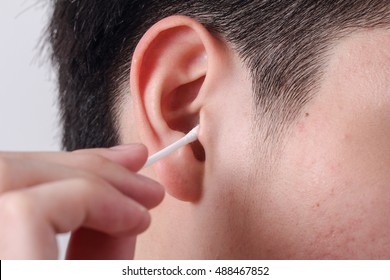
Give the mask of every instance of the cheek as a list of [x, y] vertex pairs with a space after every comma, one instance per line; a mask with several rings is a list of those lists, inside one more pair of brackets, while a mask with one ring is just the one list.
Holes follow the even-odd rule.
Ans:
[[366, 107], [366, 111], [344, 113], [340, 115], [336, 112], [332, 112], [337, 122], [329, 120], [325, 121], [323, 117], [317, 119], [311, 115], [296, 126], [283, 154], [279, 174], [275, 182], [272, 195], [276, 195], [279, 206], [269, 205], [287, 224], [294, 227], [291, 231], [295, 237], [301, 240], [300, 247], [306, 250], [306, 254], [321, 258], [380, 257], [390, 257], [390, 113]]

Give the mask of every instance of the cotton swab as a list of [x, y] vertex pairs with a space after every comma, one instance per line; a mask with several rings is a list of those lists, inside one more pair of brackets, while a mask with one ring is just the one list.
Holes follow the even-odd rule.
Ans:
[[198, 139], [199, 127], [199, 125], [198, 125], [185, 135], [185, 136], [174, 143], [166, 147], [148, 158], [143, 168], [149, 167], [151, 165], [155, 163], [155, 162], [168, 155], [182, 147], [195, 141]]

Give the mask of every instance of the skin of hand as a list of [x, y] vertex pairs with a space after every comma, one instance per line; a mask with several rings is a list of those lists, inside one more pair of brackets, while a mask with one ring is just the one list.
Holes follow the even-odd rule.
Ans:
[[72, 232], [66, 258], [75, 259], [128, 259], [134, 256], [136, 236], [147, 229], [150, 223], [150, 216], [148, 210], [158, 205], [164, 197], [164, 189], [160, 184], [146, 177], [136, 174], [143, 166], [147, 158], [147, 149], [142, 145], [135, 144], [119, 146], [109, 149], [99, 149], [81, 150], [69, 153], [63, 152], [33, 153], [0, 153], [0, 259], [56, 259], [58, 255], [58, 247], [56, 241], [56, 234], [68, 232]]

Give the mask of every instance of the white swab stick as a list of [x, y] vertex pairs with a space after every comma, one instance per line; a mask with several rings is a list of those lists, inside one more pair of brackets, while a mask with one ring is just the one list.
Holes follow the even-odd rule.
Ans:
[[198, 139], [199, 125], [198, 125], [185, 135], [185, 136], [174, 143], [166, 147], [160, 151], [149, 157], [145, 164], [143, 168], [149, 167], [151, 165], [155, 163], [155, 162], [168, 155], [182, 147], [195, 141]]

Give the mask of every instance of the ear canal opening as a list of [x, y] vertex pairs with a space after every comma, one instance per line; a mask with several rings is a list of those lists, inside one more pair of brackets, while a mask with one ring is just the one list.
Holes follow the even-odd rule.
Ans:
[[204, 162], [206, 159], [205, 151], [201, 143], [198, 140], [190, 144], [195, 158], [199, 161], [202, 162]]

